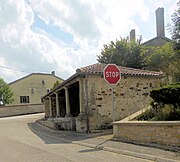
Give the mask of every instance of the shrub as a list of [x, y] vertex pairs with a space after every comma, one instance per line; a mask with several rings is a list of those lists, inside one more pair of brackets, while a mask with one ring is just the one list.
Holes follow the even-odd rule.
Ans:
[[159, 121], [180, 120], [180, 83], [175, 83], [173, 84], [167, 85], [151, 91], [150, 94], [150, 95], [153, 100], [152, 104], [151, 102], [152, 109], [149, 110], [142, 114], [135, 119], [140, 120], [148, 120]]
[[170, 104], [174, 105], [175, 109], [178, 106], [180, 106], [180, 82], [174, 84], [172, 84], [165, 86], [162, 87], [151, 91], [150, 94], [151, 98], [155, 101], [154, 102], [166, 104]]

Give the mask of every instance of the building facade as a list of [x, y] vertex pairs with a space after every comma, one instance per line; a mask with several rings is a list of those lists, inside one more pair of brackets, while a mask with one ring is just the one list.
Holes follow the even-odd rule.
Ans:
[[31, 74], [17, 80], [13, 82], [9, 83], [9, 85], [13, 93], [13, 97], [14, 101], [9, 105], [29, 104], [40, 104], [41, 102], [41, 97], [50, 91], [56, 81], [57, 82], [62, 83], [63, 81], [64, 80], [56, 76], [55, 75], [53, 71], [52, 74], [34, 73]]
[[116, 86], [112, 87], [104, 80], [103, 75], [103, 70], [107, 64], [101, 64], [97, 63], [80, 69], [77, 69], [75, 74], [61, 84], [55, 89], [50, 92], [43, 97], [43, 99], [45, 106], [45, 119], [43, 123], [52, 128], [57, 129], [75, 130], [79, 132], [93, 131], [99, 129], [103, 129], [109, 126], [112, 122], [112, 95], [114, 92], [114, 104], [115, 120], [117, 121], [122, 119], [150, 105], [151, 98], [149, 96], [149, 92], [154, 88], [158, 87], [161, 83], [162, 73], [118, 66], [121, 72], [121, 80]]

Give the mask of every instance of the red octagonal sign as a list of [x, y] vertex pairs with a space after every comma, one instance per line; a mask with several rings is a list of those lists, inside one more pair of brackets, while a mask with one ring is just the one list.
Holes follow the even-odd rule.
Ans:
[[121, 77], [121, 73], [118, 67], [114, 64], [108, 64], [104, 69], [103, 73], [104, 77], [104, 78], [107, 82], [108, 83], [111, 85], [115, 85], [120, 81]]

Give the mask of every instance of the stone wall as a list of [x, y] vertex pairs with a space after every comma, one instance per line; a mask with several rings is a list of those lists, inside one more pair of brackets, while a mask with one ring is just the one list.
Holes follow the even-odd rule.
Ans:
[[42, 125], [52, 129], [55, 130], [57, 130], [57, 127], [55, 122], [50, 120], [44, 120], [40, 119], [42, 120], [38, 120], [38, 123], [42, 124]]
[[[128, 77], [122, 76], [121, 80], [117, 86], [114, 86], [114, 94], [115, 116], [115, 120], [118, 121], [148, 106], [151, 100], [149, 96], [149, 92], [154, 88], [159, 86], [160, 82], [160, 78], [140, 77]], [[112, 122], [112, 86], [106, 83], [106, 81], [100, 76], [96, 75], [92, 75], [88, 77], [88, 114], [89, 118], [90, 130], [99, 129], [101, 129], [107, 126]]]
[[76, 124], [75, 126], [76, 120], [76, 118], [72, 117], [67, 117], [65, 118], [49, 118], [46, 120], [42, 119], [38, 120], [38, 124], [39, 123], [45, 126], [54, 130], [71, 130], [75, 131], [76, 129]]
[[113, 125], [113, 130], [114, 138], [124, 141], [147, 144], [153, 143], [154, 144], [167, 145], [180, 147], [180, 121], [165, 121], [157, 122], [153, 121], [154, 122], [139, 121], [121, 122], [123, 121], [119, 122], [114, 122]]
[[44, 112], [44, 105], [42, 104], [27, 104], [25, 105], [20, 105], [6, 106], [0, 107], [0, 117], [6, 117], [18, 115], [31, 114], [36, 113], [40, 113]]

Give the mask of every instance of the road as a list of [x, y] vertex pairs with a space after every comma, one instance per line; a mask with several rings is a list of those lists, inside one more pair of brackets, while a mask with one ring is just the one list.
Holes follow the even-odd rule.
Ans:
[[38, 136], [31, 131], [28, 126], [29, 123], [33, 123], [36, 119], [42, 118], [42, 114], [38, 114], [34, 115], [30, 115], [15, 117], [0, 118], [0, 162], [73, 162], [103, 162], [150, 162], [149, 160], [141, 159], [129, 156], [114, 153], [106, 151], [101, 150], [97, 150], [83, 146], [62, 141], [45, 136]]

